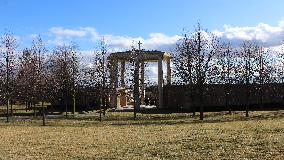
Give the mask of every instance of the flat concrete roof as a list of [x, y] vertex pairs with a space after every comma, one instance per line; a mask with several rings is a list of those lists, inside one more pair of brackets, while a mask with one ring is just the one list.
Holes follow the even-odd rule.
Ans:
[[[172, 57], [170, 53], [159, 51], [153, 50], [155, 51], [135, 50], [138, 56], [140, 61], [158, 61], [161, 57], [164, 60], [169, 59], [173, 58]], [[111, 53], [108, 57], [109, 60], [128, 61], [133, 57], [132, 52], [133, 51], [126, 51], [122, 52], [119, 52]]]

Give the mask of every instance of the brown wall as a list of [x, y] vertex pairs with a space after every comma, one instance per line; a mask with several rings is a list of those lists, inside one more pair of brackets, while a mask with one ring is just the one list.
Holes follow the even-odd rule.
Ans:
[[[213, 84], [211, 85], [205, 85], [204, 90], [203, 99], [201, 104], [206, 108], [210, 108], [214, 110], [214, 108], [218, 108], [222, 110], [226, 110], [226, 100], [227, 98], [227, 106], [237, 109], [242, 106], [246, 106], [247, 101], [247, 97], [250, 106], [261, 107], [271, 105], [280, 105], [284, 104], [284, 84], [264, 84], [266, 85], [253, 84], [249, 85], [249, 90], [247, 90], [247, 86], [244, 84], [233, 84], [229, 85], [217, 84]], [[170, 109], [184, 109], [191, 110], [199, 108], [200, 104], [199, 102], [198, 89], [196, 85], [170, 85], [168, 86], [164, 86], [164, 107]], [[228, 92], [229, 93], [226, 98], [226, 89]], [[261, 100], [261, 95], [262, 97], [262, 103]]]

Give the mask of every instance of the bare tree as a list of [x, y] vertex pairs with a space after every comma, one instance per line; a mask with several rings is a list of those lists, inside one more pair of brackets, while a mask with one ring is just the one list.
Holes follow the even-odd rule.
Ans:
[[67, 118], [68, 106], [68, 99], [72, 98], [73, 104], [73, 111], [74, 113], [74, 109], [76, 101], [75, 102], [76, 96], [75, 98], [76, 92], [76, 87], [78, 72], [78, 68], [79, 66], [77, 56], [77, 50], [75, 45], [66, 45], [62, 46], [58, 46], [54, 51], [49, 64], [50, 66], [50, 70], [54, 87], [53, 88], [54, 93], [56, 96], [54, 97], [61, 97], [60, 99], [63, 103], [65, 107], [66, 118]]
[[254, 73], [255, 67], [254, 62], [257, 50], [257, 46], [251, 42], [249, 41], [245, 41], [240, 52], [242, 61], [241, 68], [242, 73], [241, 80], [242, 83], [245, 84], [245, 92], [246, 96], [245, 101], [246, 108], [245, 106], [246, 113], [246, 117], [250, 116], [249, 115], [249, 111], [250, 101], [252, 89], [252, 84], [254, 80]]
[[127, 84], [133, 91], [134, 108], [133, 113], [133, 118], [136, 119], [138, 110], [140, 107], [140, 98], [141, 92], [139, 91], [140, 89], [140, 84], [141, 80], [139, 76], [139, 73], [141, 73], [140, 66], [141, 53], [143, 52], [140, 47], [141, 42], [137, 43], [139, 44], [139, 48], [137, 49], [135, 46], [135, 41], [133, 41], [130, 47], [130, 51], [129, 63], [126, 64], [126, 79], [125, 79]]
[[204, 110], [203, 103], [203, 99], [205, 92], [205, 84], [211, 82], [210, 77], [212, 77], [210, 71], [214, 70], [213, 57], [219, 54], [220, 48], [220, 44], [218, 40], [215, 35], [205, 30], [201, 26], [199, 22], [194, 32], [188, 37], [186, 35], [182, 42], [182, 45], [178, 44], [178, 54], [176, 55], [176, 59], [181, 59], [175, 61], [176, 69], [179, 80], [184, 84], [195, 84], [197, 92], [198, 98], [197, 102], [198, 102], [200, 113], [200, 118], [202, 121], [204, 116], [203, 112]]
[[[99, 45], [98, 50], [95, 51], [93, 67], [92, 68], [92, 75], [93, 87], [97, 88], [98, 90], [98, 92], [97, 92], [100, 99], [100, 105], [99, 103], [100, 111], [100, 121], [102, 121], [102, 112], [104, 116], [105, 115], [107, 104], [108, 88], [107, 90], [108, 80], [108, 70], [106, 58], [107, 50], [107, 45], [104, 39], [102, 38]], [[103, 112], [102, 110], [103, 108]]]
[[221, 66], [220, 67], [219, 72], [220, 70], [220, 79], [219, 83], [224, 84], [225, 103], [225, 107], [228, 108], [230, 115], [231, 113], [231, 108], [229, 102], [230, 98], [230, 94], [231, 90], [230, 91], [230, 86], [233, 82], [232, 81], [234, 77], [233, 76], [234, 63], [235, 53], [236, 53], [232, 46], [230, 42], [226, 43], [224, 43], [221, 47], [221, 51], [218, 57], [217, 65]]
[[[194, 73], [194, 66], [193, 43], [192, 39], [186, 34], [177, 42], [176, 47], [176, 55], [174, 56], [173, 63], [175, 68], [174, 71], [176, 77], [174, 78], [176, 79], [178, 84], [182, 84], [189, 85], [188, 93], [186, 93], [188, 98], [187, 100], [188, 102], [186, 103], [194, 102], [194, 94], [193, 90], [194, 78], [195, 77]], [[193, 111], [193, 115], [195, 115], [194, 107], [192, 107]]]
[[20, 97], [29, 107], [34, 106], [33, 108], [35, 113], [36, 113], [37, 108], [35, 108], [35, 105], [40, 102], [41, 102], [41, 107], [43, 119], [43, 125], [45, 125], [45, 119], [44, 102], [48, 100], [48, 98], [47, 93], [48, 93], [46, 84], [47, 80], [47, 74], [46, 59], [45, 55], [47, 51], [45, 48], [44, 44], [40, 36], [37, 36], [33, 41], [33, 43], [31, 49], [24, 49], [19, 62], [19, 71], [17, 75], [17, 82], [18, 82], [17, 86]]
[[271, 50], [266, 48], [261, 45], [258, 45], [256, 49], [256, 54], [255, 58], [256, 64], [256, 73], [255, 80], [258, 85], [257, 92], [258, 90], [259, 95], [260, 107], [263, 107], [263, 101], [266, 90], [271, 88], [266, 88], [266, 84], [271, 84], [277, 81], [275, 75], [277, 75], [276, 69], [275, 62], [274, 58], [271, 57]]
[[46, 83], [47, 85], [47, 72], [46, 57], [47, 50], [40, 35], [38, 35], [33, 41], [32, 50], [34, 57], [35, 75], [35, 79], [36, 79], [34, 88], [36, 92], [35, 96], [37, 100], [37, 101], [41, 102], [42, 118], [43, 122], [43, 126], [47, 125], [46, 124], [45, 121], [45, 112], [44, 103], [47, 99], [48, 98], [47, 94], [48, 94]]
[[208, 76], [210, 68], [214, 66], [212, 64], [211, 66], [212, 58], [219, 53], [219, 42], [217, 38], [212, 33], [204, 31], [201, 27], [199, 23], [196, 30], [196, 33], [193, 35], [194, 53], [196, 61], [196, 70], [195, 68], [196, 75], [198, 92], [199, 96], [200, 116], [200, 120], [203, 120], [204, 115], [203, 114], [204, 107], [203, 106], [204, 86], [206, 82], [206, 77]]
[[5, 75], [5, 79], [6, 79], [3, 86], [5, 86], [5, 89], [1, 89], [6, 91], [5, 94], [6, 103], [7, 107], [7, 122], [9, 122], [9, 105], [11, 108], [11, 115], [13, 112], [11, 102], [12, 96], [15, 90], [15, 84], [16, 66], [15, 67], [16, 63], [16, 38], [10, 32], [6, 32], [1, 38], [1, 49], [2, 47], [1, 56], [1, 68], [5, 73], [3, 74], [2, 72], [2, 75]]
[[32, 103], [34, 103], [35, 99], [35, 90], [34, 92], [35, 86], [35, 65], [33, 53], [31, 50], [27, 48], [23, 50], [22, 54], [19, 58], [19, 71], [17, 75], [17, 91], [19, 95], [18, 98], [22, 101], [26, 102], [26, 109], [31, 107]]
[[139, 75], [140, 71], [139, 66], [140, 68], [139, 63], [139, 56], [141, 56], [141, 52], [140, 45], [139, 46], [138, 52], [133, 46], [131, 53], [133, 54], [134, 58], [134, 93], [133, 91], [134, 95], [134, 119], [136, 119], [137, 115], [136, 116], [138, 108], [140, 108], [140, 100], [139, 83]]

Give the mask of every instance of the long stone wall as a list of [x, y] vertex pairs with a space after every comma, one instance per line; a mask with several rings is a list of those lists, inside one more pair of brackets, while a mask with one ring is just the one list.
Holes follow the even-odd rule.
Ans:
[[283, 108], [284, 104], [284, 84], [268, 84], [262, 85], [256, 84], [252, 84], [248, 86], [244, 84], [236, 84], [226, 85], [220, 84], [204, 85], [204, 91], [201, 102], [199, 99], [200, 97], [198, 92], [199, 90], [196, 85], [168, 85], [164, 86], [164, 108], [172, 110], [183, 110], [198, 111], [200, 106], [203, 105], [205, 110], [211, 110], [209, 111], [220, 110], [226, 110], [230, 109], [235, 110], [243, 110], [246, 105], [248, 105], [253, 109], [278, 108]]

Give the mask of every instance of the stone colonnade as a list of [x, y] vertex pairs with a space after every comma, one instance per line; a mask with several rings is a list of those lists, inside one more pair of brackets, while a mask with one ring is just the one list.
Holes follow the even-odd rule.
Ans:
[[[139, 107], [141, 102], [143, 103], [145, 98], [145, 86], [144, 82], [145, 76], [144, 78], [145, 67], [144, 62], [158, 62], [158, 108], [162, 109], [163, 107], [163, 87], [164, 83], [163, 74], [163, 61], [166, 61], [167, 67], [166, 82], [167, 84], [171, 84], [171, 56], [168, 54], [164, 52], [156, 51], [144, 51], [140, 54], [139, 59], [139, 70], [140, 76], [135, 76], [140, 79], [140, 83], [141, 90], [139, 91], [140, 95], [140, 99], [136, 99], [135, 101], [139, 103]], [[120, 87], [124, 88], [125, 86], [125, 77], [124, 79], [125, 71], [125, 63], [129, 61], [130, 61], [130, 56], [129, 52], [115, 52], [117, 53], [113, 53], [109, 56], [110, 64], [110, 74], [111, 84], [110, 86], [111, 90], [110, 99], [110, 103], [111, 107], [116, 108], [118, 104], [117, 100], [117, 96], [118, 80], [118, 68], [119, 62], [121, 66], [120, 73], [121, 76], [120, 81], [121, 86]]]

